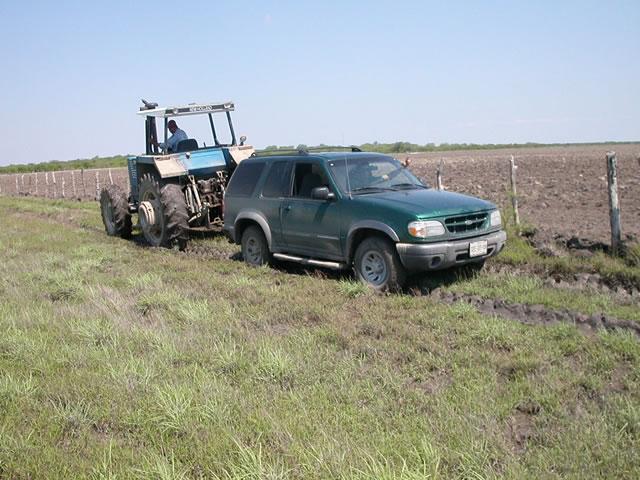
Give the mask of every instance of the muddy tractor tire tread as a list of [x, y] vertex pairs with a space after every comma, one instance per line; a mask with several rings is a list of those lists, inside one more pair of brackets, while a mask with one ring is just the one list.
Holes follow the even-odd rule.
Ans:
[[100, 196], [100, 203], [103, 222], [106, 231], [109, 236], [117, 236], [127, 239], [131, 237], [132, 231], [132, 221], [127, 196], [123, 189], [119, 186], [115, 185], [109, 185], [102, 189]]
[[183, 249], [188, 239], [188, 213], [185, 199], [181, 187], [175, 184], [168, 184], [162, 187], [160, 197], [166, 221], [167, 231], [167, 240], [170, 246], [176, 243]]
[[183, 250], [188, 239], [188, 213], [184, 195], [180, 186], [176, 184], [168, 184], [161, 186], [159, 182], [153, 175], [145, 174], [139, 182], [140, 200], [147, 200], [150, 196], [157, 209], [156, 215], [157, 229], [151, 234], [143, 228], [143, 232], [148, 242], [153, 246], [169, 248], [176, 244]]

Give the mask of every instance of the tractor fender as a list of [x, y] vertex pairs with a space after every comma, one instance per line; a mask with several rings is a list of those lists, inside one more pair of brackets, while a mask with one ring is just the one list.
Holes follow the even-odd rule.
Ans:
[[355, 223], [350, 227], [347, 234], [346, 251], [348, 259], [351, 259], [353, 254], [354, 240], [356, 239], [358, 231], [365, 230], [374, 230], [384, 234], [394, 242], [399, 242], [399, 238], [393, 228], [382, 222], [374, 220], [363, 220]]
[[234, 234], [236, 243], [240, 243], [242, 231], [239, 227], [244, 221], [250, 220], [258, 224], [262, 229], [268, 244], [269, 248], [271, 248], [272, 240], [272, 234], [268, 223], [265, 217], [260, 212], [253, 210], [242, 210], [236, 217], [234, 224]]

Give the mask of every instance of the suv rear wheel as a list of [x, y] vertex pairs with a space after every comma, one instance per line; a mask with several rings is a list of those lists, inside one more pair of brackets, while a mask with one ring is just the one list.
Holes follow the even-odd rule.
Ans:
[[387, 291], [396, 292], [401, 290], [404, 284], [406, 277], [406, 272], [391, 242], [380, 237], [369, 237], [360, 243], [356, 250], [354, 261], [354, 266], [357, 278], [367, 284], [377, 291]]
[[268, 245], [262, 229], [255, 225], [251, 225], [244, 230], [241, 239], [241, 248], [244, 261], [248, 264], [256, 266], [261, 266], [269, 263], [271, 258]]

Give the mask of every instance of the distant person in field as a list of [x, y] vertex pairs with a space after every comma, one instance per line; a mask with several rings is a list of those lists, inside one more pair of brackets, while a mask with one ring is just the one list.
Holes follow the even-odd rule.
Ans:
[[183, 140], [187, 140], [188, 138], [187, 134], [182, 130], [178, 126], [174, 120], [170, 120], [167, 126], [172, 135], [168, 138], [166, 142], [162, 142], [158, 144], [161, 149], [165, 150], [169, 153], [176, 152], [178, 143]]

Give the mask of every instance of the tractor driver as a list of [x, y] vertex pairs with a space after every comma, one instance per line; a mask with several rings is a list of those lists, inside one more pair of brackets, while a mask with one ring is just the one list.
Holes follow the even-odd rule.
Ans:
[[187, 140], [188, 138], [187, 134], [177, 126], [177, 124], [174, 120], [170, 120], [167, 125], [168, 129], [172, 135], [168, 138], [166, 142], [162, 142], [157, 145], [162, 149], [165, 150], [169, 153], [175, 152], [177, 147], [178, 143], [183, 140]]

